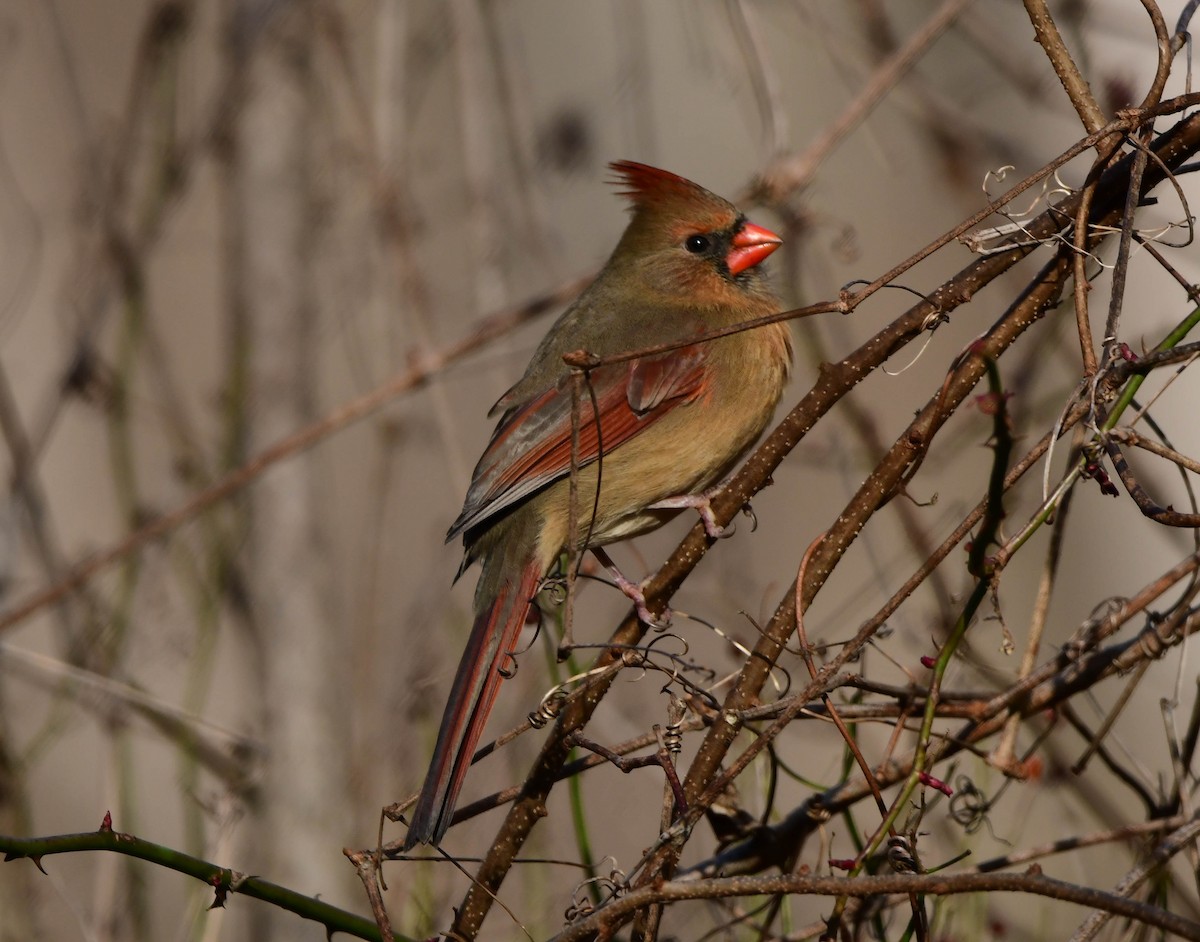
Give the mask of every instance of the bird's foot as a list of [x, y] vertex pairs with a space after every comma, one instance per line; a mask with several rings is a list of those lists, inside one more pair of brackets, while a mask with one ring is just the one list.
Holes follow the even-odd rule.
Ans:
[[735, 530], [733, 526], [722, 526], [717, 521], [711, 506], [712, 498], [721, 490], [718, 486], [694, 495], [681, 495], [665, 499], [650, 505], [650, 509], [669, 509], [692, 508], [698, 512], [707, 535], [713, 539], [721, 539], [731, 536]]
[[657, 616], [649, 610], [643, 590], [643, 583], [634, 583], [623, 576], [620, 572], [613, 568], [612, 573], [617, 586], [634, 604], [639, 620], [651, 628], [663, 629], [669, 626], [672, 618], [671, 610], [667, 607]]
[[595, 546], [591, 551], [609, 571], [619, 589], [633, 602], [639, 620], [651, 628], [664, 629], [670, 624], [672, 616], [671, 610], [667, 607], [657, 616], [649, 610], [643, 589], [644, 583], [634, 583], [621, 572], [606, 552]]

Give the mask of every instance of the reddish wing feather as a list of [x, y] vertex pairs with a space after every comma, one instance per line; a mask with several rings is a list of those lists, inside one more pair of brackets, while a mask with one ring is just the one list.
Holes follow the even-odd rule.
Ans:
[[629, 364], [626, 399], [632, 410], [640, 414], [648, 412], [670, 398], [692, 395], [694, 383], [698, 385], [698, 374], [702, 376], [703, 362], [703, 349], [699, 346], [690, 346], [661, 355], [636, 359]]
[[[571, 456], [571, 396], [569, 378], [503, 417], [476, 469], [464, 509], [448, 534], [448, 540], [483, 521], [549, 483], [569, 473]], [[581, 466], [596, 460], [602, 447], [605, 454], [634, 437], [676, 406], [694, 399], [701, 392], [704, 379], [704, 349], [698, 345], [662, 354], [607, 366], [589, 372], [590, 390], [585, 386], [581, 403], [579, 458]]]

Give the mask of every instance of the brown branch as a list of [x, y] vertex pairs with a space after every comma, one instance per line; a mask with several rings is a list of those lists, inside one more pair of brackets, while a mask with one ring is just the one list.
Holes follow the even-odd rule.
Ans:
[[[822, 691], [821, 700], [868, 784], [871, 788], [878, 809], [883, 817], [887, 816], [888, 809], [869, 764], [835, 707], [828, 691]], [[796, 600], [796, 634], [804, 664], [812, 682], [817, 683], [819, 679], [819, 674], [804, 624], [803, 609], [800, 600]], [[808, 562], [824, 538], [824, 533], [811, 543], [803, 558], [794, 584], [798, 592], [805, 583], [804, 575]]]
[[1169, 818], [1141, 822], [1087, 835], [1065, 838], [980, 862], [975, 869], [979, 872], [985, 873], [1019, 865], [1049, 856], [1107, 843], [1124, 842], [1132, 843], [1137, 838], [1178, 828], [1187, 821], [1182, 815]]
[[363, 884], [381, 939], [388, 939], [394, 936], [390, 920], [383, 898], [380, 878], [379, 861], [374, 853], [344, 849], [343, 853], [355, 868], [356, 873]]
[[1098, 131], [1105, 123], [1104, 115], [1094, 98], [1087, 82], [1080, 73], [1068, 50], [1044, 0], [1024, 0], [1024, 5], [1034, 29], [1036, 40], [1043, 48], [1068, 97], [1075, 108], [1086, 130], [1090, 133]]
[[[1059, 570], [1066, 530], [1075, 491], [1067, 492], [1057, 507], [1028, 630], [1026, 643], [1018, 673], [1018, 681], [1027, 677], [1035, 668]], [[1020, 718], [1014, 714], [1010, 719], [1000, 742], [992, 752], [991, 761], [1000, 768], [1012, 767], [1016, 759], [1015, 747], [1019, 728]]]
[[1163, 507], [1155, 503], [1133, 474], [1116, 439], [1109, 436], [1105, 442], [1105, 449], [1128, 493], [1144, 516], [1166, 526], [1185, 528], [1193, 528], [1200, 527], [1200, 513], [1181, 513], [1170, 507]]
[[1158, 51], [1155, 75], [1140, 107], [1144, 110], [1158, 105], [1170, 75], [1170, 70], [1177, 48], [1173, 43], [1160, 9], [1154, 0], [1141, 0], [1153, 27]]
[[1127, 897], [1046, 877], [1035, 867], [1023, 874], [992, 873], [897, 875], [847, 878], [794, 873], [768, 877], [726, 878], [688, 882], [663, 882], [630, 891], [552, 938], [552, 942], [581, 942], [595, 938], [611, 938], [615, 928], [641, 909], [659, 903], [774, 894], [869, 897], [913, 893], [937, 896], [987, 892], [1014, 892], [1036, 895], [1098, 909], [1158, 928], [1195, 942], [1200, 939], [1200, 924], [1151, 905]]
[[1130, 184], [1121, 221], [1117, 257], [1112, 274], [1109, 309], [1103, 339], [1105, 364], [1111, 362], [1117, 357], [1119, 324], [1125, 296], [1125, 288], [1128, 271], [1129, 255], [1133, 242], [1134, 218], [1142, 197], [1141, 182], [1147, 162], [1147, 150], [1141, 145], [1134, 150], [1130, 176]]
[[1109, 437], [1128, 445], [1144, 450], [1169, 461], [1196, 474], [1200, 474], [1200, 461], [1180, 453], [1154, 440], [1147, 438], [1131, 428], [1124, 426], [1118, 426], [1108, 432]]
[[[1103, 765], [1123, 784], [1139, 798], [1148, 817], [1153, 818], [1162, 813], [1161, 803], [1158, 797], [1117, 757], [1102, 743], [1098, 743], [1095, 753]], [[1098, 741], [1095, 732], [1083, 721], [1072, 703], [1064, 702], [1057, 706], [1058, 714], [1075, 730], [1084, 742], [1089, 744]]]
[[577, 731], [567, 736], [567, 745], [574, 747], [578, 747], [588, 750], [604, 761], [614, 766], [627, 775], [636, 769], [654, 766], [663, 770], [668, 785], [675, 798], [676, 807], [681, 812], [686, 810], [686, 800], [669, 753], [664, 745], [660, 742], [658, 750], [653, 754], [641, 756], [627, 756], [585, 737]]

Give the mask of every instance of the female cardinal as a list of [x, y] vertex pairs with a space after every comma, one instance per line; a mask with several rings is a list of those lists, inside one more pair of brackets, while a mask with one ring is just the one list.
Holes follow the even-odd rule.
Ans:
[[[572, 378], [563, 356], [579, 349], [603, 357], [674, 343], [687, 345], [592, 369], [580, 400], [576, 516], [580, 551], [655, 529], [687, 505], [707, 509], [707, 490], [725, 476], [765, 428], [782, 393], [792, 359], [788, 326], [778, 323], [690, 344], [692, 338], [781, 310], [758, 265], [782, 243], [778, 236], [747, 221], [731, 203], [672, 173], [625, 160], [610, 165], [632, 207], [632, 220], [599, 276], [561, 316], [538, 347], [523, 377], [492, 408], [501, 418], [475, 471], [462, 511], [446, 537], [464, 536], [465, 558], [459, 573], [477, 559], [483, 565], [475, 596], [475, 621], [444, 713], [434, 754], [407, 835], [405, 846], [441, 841], [515, 643], [542, 582], [555, 566], [568, 542], [569, 478], [572, 453]], [[648, 615], [635, 585], [620, 580], [645, 619]], [[715, 534], [710, 512], [705, 526]]]

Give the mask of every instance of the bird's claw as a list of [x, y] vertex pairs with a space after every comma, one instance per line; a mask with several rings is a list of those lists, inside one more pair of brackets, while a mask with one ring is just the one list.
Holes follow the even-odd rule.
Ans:
[[614, 567], [610, 567], [617, 586], [633, 603], [637, 614], [640, 621], [649, 627], [657, 629], [663, 629], [669, 626], [672, 616], [671, 610], [667, 607], [657, 616], [648, 609], [642, 584], [631, 582]]
[[696, 508], [697, 509], [706, 533], [711, 539], [724, 539], [732, 536], [736, 528], [736, 524], [732, 522], [727, 526], [723, 526], [717, 522], [715, 515], [710, 504], [707, 500], [703, 505]]
[[665, 607], [657, 616], [649, 610], [641, 584], [635, 584], [625, 580], [623, 585], [619, 584], [622, 591], [633, 603], [640, 622], [651, 628], [663, 630], [670, 625], [672, 618], [672, 613], [669, 607]]
[[639, 620], [649, 628], [661, 631], [669, 627], [672, 621], [673, 613], [669, 607], [664, 607], [663, 611], [656, 617], [649, 609], [643, 601], [639, 603], [635, 600], [635, 607]]
[[648, 608], [643, 588], [644, 583], [634, 583], [624, 576], [614, 562], [601, 547], [592, 547], [591, 551], [612, 575], [616, 585], [634, 604], [639, 620], [647, 626], [661, 630], [669, 625], [671, 618], [670, 609], [665, 607], [662, 613], [656, 617]]

